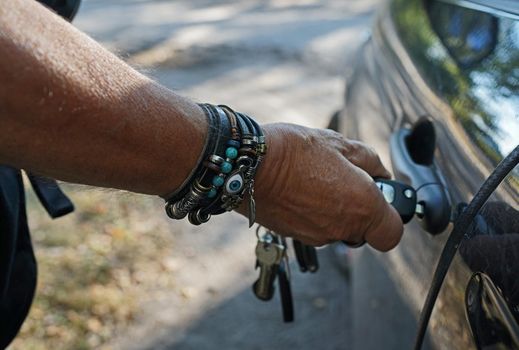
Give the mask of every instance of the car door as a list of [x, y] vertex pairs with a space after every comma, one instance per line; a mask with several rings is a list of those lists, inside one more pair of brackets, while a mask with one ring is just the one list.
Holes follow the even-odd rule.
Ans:
[[[389, 254], [379, 254], [368, 249], [356, 251], [353, 270], [354, 328], [356, 348], [410, 348], [413, 344], [419, 316], [435, 268], [452, 226], [451, 220], [472, 198], [495, 167], [519, 143], [519, 12], [517, 3], [505, 1], [485, 1], [393, 0], [377, 16], [370, 39], [361, 50], [347, 83], [345, 109], [340, 113], [339, 128], [348, 137], [364, 140], [375, 147], [386, 164], [391, 164], [396, 178], [419, 188], [418, 196], [430, 212], [407, 225], [401, 244]], [[457, 348], [514, 347], [517, 336], [517, 288], [519, 257], [515, 242], [517, 232], [519, 177], [515, 169], [496, 190], [474, 222], [451, 265], [429, 324], [426, 347], [441, 348]]]

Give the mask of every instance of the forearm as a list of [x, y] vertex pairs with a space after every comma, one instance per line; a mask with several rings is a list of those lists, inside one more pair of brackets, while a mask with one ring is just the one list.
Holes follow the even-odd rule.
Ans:
[[0, 163], [8, 164], [67, 181], [122, 189], [151, 194], [164, 194], [178, 187], [195, 165], [204, 143], [207, 126], [203, 113], [194, 103], [182, 98], [138, 73], [116, 57], [32, 0], [1, 1], [0, 12], [0, 120]]
[[[176, 95], [138, 73], [87, 37], [32, 0], [0, 0], [0, 162], [67, 181], [161, 195], [171, 192], [181, 185], [196, 164], [206, 138], [208, 125], [201, 109], [195, 104]], [[268, 145], [268, 151], [254, 180], [257, 218], [259, 223], [281, 234], [297, 237], [312, 244], [322, 244], [342, 239], [352, 242], [366, 241], [377, 249], [388, 250], [396, 245], [402, 234], [402, 224], [397, 212], [387, 204], [371, 177], [389, 176], [375, 152], [365, 145], [347, 140], [337, 133], [285, 124], [262, 126]]]

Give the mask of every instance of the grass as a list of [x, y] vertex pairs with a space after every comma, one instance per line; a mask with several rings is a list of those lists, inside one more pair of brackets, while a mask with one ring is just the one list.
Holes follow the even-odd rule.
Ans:
[[76, 212], [54, 221], [49, 218], [32, 193], [28, 193], [28, 206], [29, 220], [39, 268], [38, 283], [36, 297], [28, 317], [17, 338], [9, 348], [13, 350], [24, 349], [103, 349], [110, 340], [132, 323], [150, 292], [157, 288], [170, 288], [174, 286], [173, 275], [167, 264], [173, 244], [173, 234], [169, 232], [160, 201], [151, 197], [117, 192], [110, 192], [91, 189], [80, 186], [68, 185], [64, 188], [76, 205]]

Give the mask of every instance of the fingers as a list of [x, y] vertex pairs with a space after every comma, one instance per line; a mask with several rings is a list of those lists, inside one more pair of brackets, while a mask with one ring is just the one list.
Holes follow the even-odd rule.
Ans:
[[[403, 226], [398, 213], [387, 203], [373, 181], [372, 177], [390, 177], [375, 151], [363, 143], [346, 140], [341, 134], [328, 130], [312, 129], [286, 124], [264, 125], [264, 129], [269, 141], [269, 153], [260, 167], [256, 179], [256, 205], [258, 222], [280, 234], [296, 238], [307, 244], [318, 246], [334, 241], [344, 240], [354, 242], [364, 239], [377, 250], [386, 251], [394, 247], [401, 238]], [[241, 212], [246, 212], [242, 207]]]
[[403, 224], [397, 211], [390, 205], [385, 202], [381, 206], [378, 217], [373, 221], [365, 235], [366, 242], [376, 249], [383, 252], [388, 251], [395, 247], [399, 242], [403, 233]]
[[[383, 199], [381, 194], [377, 192], [377, 198], [372, 203], [378, 203], [377, 209], [373, 212], [377, 214], [366, 232], [364, 239], [374, 248], [380, 251], [387, 251], [395, 247], [401, 239], [403, 231], [403, 224], [397, 211]], [[362, 169], [373, 178], [380, 177], [389, 179], [392, 175], [383, 165], [376, 151], [371, 147], [359, 141], [348, 140], [339, 135], [333, 135], [335, 142], [340, 142], [341, 146], [340, 150], [344, 157], [349, 160], [352, 164]]]
[[342, 151], [342, 153], [350, 162], [364, 170], [372, 177], [391, 178], [391, 174], [384, 166], [375, 150], [371, 147], [359, 141], [344, 140], [345, 145]]
[[343, 155], [345, 157], [352, 163], [365, 171], [372, 177], [391, 178], [391, 174], [383, 165], [376, 151], [371, 147], [359, 141], [349, 140], [345, 139], [341, 134], [327, 129], [327, 137], [331, 139]]
[[[342, 239], [352, 243], [365, 241], [374, 248], [383, 252], [388, 251], [395, 247], [399, 242], [403, 233], [403, 223], [396, 209], [386, 202], [382, 193], [367, 173], [361, 169], [349, 163], [356, 171], [350, 173], [350, 185], [356, 190], [350, 194], [357, 206], [346, 208], [350, 213], [356, 213], [356, 219], [360, 227], [355, 225], [355, 219], [352, 219], [345, 233], [347, 237]], [[344, 215], [348, 215], [347, 211]]]

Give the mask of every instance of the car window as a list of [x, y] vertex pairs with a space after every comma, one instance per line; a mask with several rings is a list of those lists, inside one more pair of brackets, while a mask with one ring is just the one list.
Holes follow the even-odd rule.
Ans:
[[438, 1], [428, 1], [428, 12], [432, 27], [436, 32], [449, 56], [456, 62], [456, 70], [452, 76], [460, 77], [453, 96], [453, 107], [457, 109], [458, 116], [472, 137], [496, 164], [512, 149], [519, 134], [519, 116], [516, 111], [519, 104], [519, 24], [517, 19], [501, 17], [488, 13]]
[[429, 85], [452, 109], [456, 119], [474, 143], [494, 166], [512, 149], [519, 134], [519, 69], [519, 18], [505, 17], [483, 11], [434, 0], [425, 1], [425, 11], [421, 1], [395, 0], [392, 5], [392, 12], [399, 35], [420, 72]]
[[458, 4], [463, 3], [463, 5], [469, 8], [480, 10], [504, 16], [511, 17], [519, 16], [519, 3], [515, 0], [469, 0], [465, 1], [455, 0], [441, 0], [447, 2], [454, 4]]
[[472, 10], [432, 0], [429, 4], [429, 13], [432, 25], [447, 50], [462, 69], [470, 68], [476, 66], [492, 54], [497, 44], [498, 26], [498, 19], [490, 14]]

